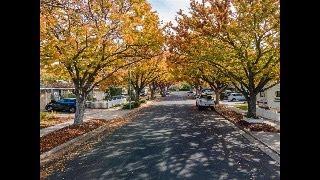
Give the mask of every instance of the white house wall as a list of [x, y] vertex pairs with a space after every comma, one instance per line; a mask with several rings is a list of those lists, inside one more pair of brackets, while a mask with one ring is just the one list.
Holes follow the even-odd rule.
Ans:
[[103, 91], [99, 91], [95, 90], [94, 93], [94, 97], [95, 97], [97, 101], [101, 101], [102, 100], [105, 98], [105, 93]]
[[268, 104], [269, 107], [273, 109], [280, 109], [280, 101], [277, 101], [275, 100], [276, 96], [276, 91], [280, 91], [280, 84], [279, 84], [275, 85], [275, 86], [271, 88], [266, 91], [266, 95]]
[[275, 100], [276, 96], [276, 91], [280, 91], [280, 83], [276, 85], [269, 89], [264, 92], [265, 93], [265, 97], [260, 97], [260, 92], [257, 96], [257, 101], [262, 101], [267, 102], [267, 106], [272, 109], [276, 109], [280, 110], [280, 101], [277, 101]]

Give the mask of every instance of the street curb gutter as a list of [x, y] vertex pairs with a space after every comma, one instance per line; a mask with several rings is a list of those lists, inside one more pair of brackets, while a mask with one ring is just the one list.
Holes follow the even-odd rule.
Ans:
[[64, 154], [67, 150], [71, 150], [75, 148], [82, 143], [87, 140], [105, 131], [107, 127], [107, 125], [103, 125], [105, 126], [100, 127], [82, 135], [77, 137], [58, 146], [40, 155], [40, 165], [44, 165], [48, 163], [50, 161]]
[[[89, 139], [94, 137], [104, 132], [108, 127], [108, 125], [105, 125], [98, 128], [79, 136], [64, 143], [48, 151], [41, 154], [40, 157], [40, 166], [43, 166], [55, 159], [63, 155], [66, 151], [71, 150], [72, 150], [83, 143]], [[137, 112], [154, 103], [154, 101], [150, 102], [150, 101], [145, 104], [144, 104], [121, 117], [120, 118], [129, 118]], [[119, 118], [120, 117], [117, 117], [113, 119]]]
[[280, 153], [279, 153], [268, 146], [267, 144], [260, 140], [256, 137], [253, 134], [242, 127], [241, 127], [233, 122], [228, 118], [220, 113], [216, 111], [217, 113], [218, 114], [227, 120], [226, 123], [233, 125], [233, 128], [239, 131], [241, 135], [247, 139], [251, 142], [255, 144], [255, 145], [269, 156], [274, 160], [280, 165]]

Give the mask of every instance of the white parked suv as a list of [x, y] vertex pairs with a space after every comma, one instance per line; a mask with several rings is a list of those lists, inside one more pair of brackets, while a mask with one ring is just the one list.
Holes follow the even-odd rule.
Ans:
[[211, 95], [203, 94], [202, 94], [196, 98], [196, 106], [197, 106], [199, 110], [203, 110], [202, 109], [210, 107], [213, 111], [215, 102], [212, 96]]
[[192, 91], [188, 91], [187, 94], [187, 96], [194, 96], [196, 94]]
[[211, 94], [212, 96], [213, 92], [212, 89], [211, 89], [205, 88], [207, 89], [203, 89], [202, 88], [201, 93], [206, 94]]
[[240, 93], [230, 93], [228, 97], [228, 101], [245, 101], [246, 100], [244, 96]]

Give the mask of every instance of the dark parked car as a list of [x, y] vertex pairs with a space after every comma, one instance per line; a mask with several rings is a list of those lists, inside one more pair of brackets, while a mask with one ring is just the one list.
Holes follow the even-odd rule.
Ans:
[[74, 98], [64, 98], [66, 99], [62, 99], [57, 101], [52, 101], [46, 105], [45, 109], [48, 111], [53, 111], [51, 110], [58, 111], [67, 111], [73, 113], [76, 111], [76, 99]]

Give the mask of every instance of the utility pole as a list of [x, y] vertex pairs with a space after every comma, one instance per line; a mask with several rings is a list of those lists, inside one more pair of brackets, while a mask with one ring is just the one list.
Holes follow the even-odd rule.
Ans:
[[131, 96], [132, 98], [131, 89], [131, 63], [129, 66], [129, 94], [128, 92], [130, 100], [129, 101], [129, 108], [131, 111], [131, 99], [132, 101]]

